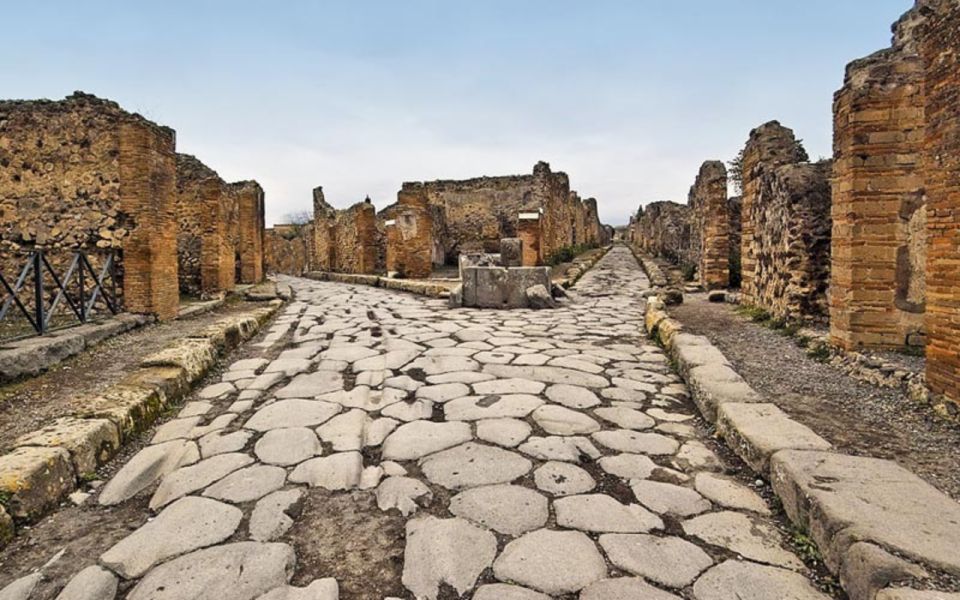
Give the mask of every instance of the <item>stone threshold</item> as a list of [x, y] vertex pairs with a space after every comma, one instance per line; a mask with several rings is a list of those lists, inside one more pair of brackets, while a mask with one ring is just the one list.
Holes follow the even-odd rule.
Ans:
[[78, 484], [119, 453], [123, 445], [148, 428], [168, 410], [184, 399], [221, 356], [254, 336], [285, 302], [278, 298], [246, 313], [223, 318], [191, 336], [178, 340], [160, 351], [145, 358], [137, 369], [96, 397], [89, 398], [75, 414], [58, 419], [49, 425], [19, 438], [14, 449], [0, 458], [0, 548], [14, 536], [16, 524], [32, 523], [54, 510], [64, 498], [77, 489]]
[[791, 521], [810, 535], [819, 548], [826, 566], [838, 579], [851, 600], [932, 600], [943, 597], [939, 592], [919, 593], [905, 586], [912, 583], [922, 588], [936, 588], [940, 576], [960, 577], [960, 504], [893, 461], [841, 454], [812, 430], [796, 421], [756, 392], [732, 367], [723, 354], [705, 337], [684, 332], [681, 324], [667, 315], [661, 299], [649, 298], [644, 321], [648, 334], [666, 349], [684, 380], [699, 411], [738, 456], [770, 483]]

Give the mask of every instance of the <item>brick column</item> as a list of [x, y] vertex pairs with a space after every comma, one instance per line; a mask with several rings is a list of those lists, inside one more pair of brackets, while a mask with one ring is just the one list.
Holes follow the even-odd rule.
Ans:
[[407, 278], [428, 278], [432, 271], [432, 262], [433, 240], [432, 236], [433, 222], [428, 199], [421, 190], [401, 190], [398, 194], [398, 200], [394, 219], [388, 220], [386, 224], [386, 268], [388, 275], [395, 274]]
[[135, 217], [136, 226], [123, 243], [123, 288], [125, 308], [131, 312], [156, 314], [161, 319], [176, 317], [179, 306], [179, 290], [177, 270], [177, 233], [178, 229], [175, 192], [176, 180], [175, 136], [172, 130], [155, 127], [139, 121], [129, 121], [120, 125], [119, 157], [121, 210]]
[[698, 268], [700, 285], [709, 290], [727, 288], [729, 283], [730, 247], [730, 227], [727, 200], [727, 171], [721, 161], [707, 161], [702, 165], [693, 188], [692, 193], [697, 201], [697, 214], [696, 218], [697, 233], [700, 237], [700, 259]]
[[926, 321], [928, 334], [926, 376], [931, 390], [955, 402], [960, 402], [960, 3], [955, 0], [941, 0], [933, 3], [933, 12], [926, 26], [920, 51], [926, 67], [925, 88], [925, 111], [926, 119], [924, 165], [926, 174], [928, 252], [927, 257], [927, 304]]
[[214, 178], [209, 178], [200, 183], [200, 196], [204, 208], [202, 214], [202, 232], [200, 256], [201, 286], [203, 295], [210, 296], [232, 288], [233, 273], [228, 268], [225, 228], [224, 192], [221, 182]]
[[264, 201], [262, 188], [254, 182], [245, 182], [239, 190], [239, 239], [242, 283], [259, 283], [263, 278], [263, 259]]
[[358, 268], [357, 272], [363, 274], [374, 274], [376, 270], [377, 256], [378, 252], [377, 245], [377, 233], [375, 209], [371, 203], [365, 201], [356, 212], [356, 223], [357, 247], [352, 250], [359, 253]]
[[517, 237], [522, 241], [522, 266], [527, 267], [542, 265], [541, 244], [541, 223], [539, 211], [530, 211], [528, 212], [520, 212], [518, 218]]

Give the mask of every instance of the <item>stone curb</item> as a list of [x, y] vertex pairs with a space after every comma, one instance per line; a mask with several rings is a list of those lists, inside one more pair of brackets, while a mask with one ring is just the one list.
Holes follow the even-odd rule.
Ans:
[[571, 265], [562, 276], [555, 279], [551, 277], [551, 283], [562, 287], [567, 290], [574, 285], [577, 281], [609, 252], [613, 245], [611, 244], [602, 248], [602, 252], [596, 253], [590, 258], [583, 258], [580, 256], [574, 258]]
[[327, 281], [376, 287], [403, 291], [434, 298], [445, 298], [449, 297], [451, 290], [456, 284], [454, 280], [441, 280], [437, 281], [396, 279], [373, 275], [352, 274], [321, 271], [311, 271], [303, 275], [303, 277], [319, 281]]
[[769, 480], [788, 517], [814, 539], [829, 570], [836, 575], [851, 600], [908, 599], [912, 590], [892, 587], [897, 583], [924, 579], [931, 571], [960, 576], [960, 504], [892, 461], [841, 454], [833, 451], [829, 443], [806, 426], [790, 418], [777, 405], [768, 402], [735, 371], [722, 353], [706, 337], [685, 333], [681, 324], [665, 312], [663, 301], [651, 297], [646, 305], [645, 324], [650, 337], [662, 344], [688, 386], [691, 396], [705, 420], [716, 426], [718, 436], [757, 473]]
[[650, 281], [652, 286], [657, 288], [666, 287], [669, 283], [666, 277], [658, 265], [649, 257], [639, 252], [632, 247], [628, 245]]
[[136, 370], [98, 396], [88, 399], [76, 414], [58, 419], [46, 427], [18, 438], [12, 451], [0, 457], [0, 540], [0, 547], [13, 536], [15, 522], [34, 522], [51, 511], [69, 494], [77, 488], [78, 483], [116, 455], [125, 442], [149, 427], [169, 408], [184, 398], [195, 384], [213, 367], [220, 356], [256, 334], [284, 303], [280, 300], [275, 300], [244, 315], [228, 317], [144, 359]]

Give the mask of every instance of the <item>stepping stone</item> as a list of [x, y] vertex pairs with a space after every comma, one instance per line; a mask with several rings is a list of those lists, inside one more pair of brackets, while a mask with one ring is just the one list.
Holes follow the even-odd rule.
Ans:
[[202, 495], [235, 503], [242, 503], [257, 500], [266, 495], [281, 488], [286, 480], [286, 471], [281, 467], [265, 465], [255, 465], [235, 472], [207, 488]]
[[484, 366], [483, 372], [489, 373], [504, 378], [514, 378], [525, 379], [547, 383], [564, 384], [592, 388], [604, 388], [610, 385], [607, 379], [599, 375], [587, 373], [576, 370], [552, 366], [521, 366], [488, 364]]
[[182, 468], [164, 477], [151, 499], [149, 505], [151, 509], [156, 510], [175, 500], [201, 489], [254, 462], [254, 458], [242, 453], [228, 453], [215, 456], [190, 466]]
[[362, 470], [362, 456], [358, 451], [336, 453], [329, 456], [311, 459], [298, 465], [290, 475], [290, 481], [296, 483], [306, 483], [313, 487], [319, 487], [330, 490], [347, 490], [355, 488], [359, 484]]
[[476, 427], [477, 438], [502, 446], [510, 448], [515, 447], [529, 437], [532, 427], [526, 422], [516, 419], [503, 418], [505, 419], [485, 419], [477, 422]]
[[761, 496], [749, 488], [729, 479], [707, 472], [700, 472], [695, 476], [694, 487], [700, 494], [717, 504], [726, 508], [746, 510], [765, 515], [771, 514], [768, 506]]
[[132, 497], [169, 473], [182, 466], [197, 462], [201, 458], [196, 442], [184, 440], [175, 440], [170, 442], [148, 446], [142, 449], [125, 464], [104, 487], [97, 502], [105, 506], [117, 504]]
[[756, 521], [741, 513], [727, 511], [706, 514], [693, 518], [682, 523], [683, 530], [689, 536], [694, 536], [708, 543], [726, 548], [741, 555], [746, 558], [769, 564], [795, 569], [802, 569], [802, 564], [796, 556], [781, 547], [779, 532], [767, 523]]
[[[312, 373], [303, 373], [298, 375], [276, 393], [276, 398], [315, 398], [323, 394], [334, 392], [343, 389], [343, 382], [340, 373], [332, 371], [323, 370]], [[257, 378], [280, 375], [282, 379], [281, 373], [263, 374]], [[252, 384], [249, 389], [267, 389], [265, 388], [256, 388]]]
[[562, 496], [585, 493], [593, 489], [596, 485], [594, 480], [587, 471], [568, 463], [551, 461], [544, 464], [534, 472], [534, 479], [536, 487], [555, 496]]
[[648, 584], [640, 578], [628, 577], [619, 577], [599, 581], [585, 588], [579, 596], [579, 600], [682, 600], [681, 597], [659, 589]]
[[113, 573], [96, 565], [92, 565], [78, 572], [60, 592], [55, 600], [111, 600], [115, 598], [118, 586], [118, 579]]
[[628, 480], [645, 479], [649, 477], [659, 466], [646, 456], [626, 453], [601, 458], [598, 462], [601, 468], [606, 472], [612, 475]]
[[682, 588], [693, 582], [699, 574], [713, 564], [713, 560], [699, 547], [678, 537], [660, 537], [642, 534], [605, 534], [600, 536], [599, 543], [610, 561], [620, 569], [672, 588]]
[[466, 519], [500, 533], [515, 536], [544, 526], [548, 517], [548, 503], [545, 497], [534, 491], [524, 487], [512, 485], [494, 485], [469, 489], [459, 493], [450, 500], [449, 509], [452, 514]]
[[421, 470], [430, 481], [450, 489], [457, 489], [509, 482], [528, 473], [532, 467], [531, 461], [514, 452], [494, 447], [469, 442], [462, 445], [430, 455], [420, 461]]
[[655, 421], [647, 415], [638, 410], [624, 407], [601, 407], [593, 411], [596, 416], [617, 426], [623, 429], [638, 430], [648, 429], [654, 427]]
[[307, 459], [322, 453], [322, 446], [313, 431], [304, 427], [295, 428], [273, 429], [264, 434], [255, 445], [254, 452], [262, 462], [274, 465], [286, 466], [297, 464]]
[[706, 572], [694, 585], [693, 589], [696, 600], [727, 600], [734, 597], [743, 600], [781, 600], [787, 598], [791, 600], [828, 600], [827, 596], [814, 589], [808, 578], [798, 573], [779, 568], [738, 560], [728, 560]]
[[535, 396], [526, 394], [516, 394], [500, 395], [492, 394], [483, 396], [469, 396], [453, 400], [444, 404], [444, 416], [447, 421], [467, 421], [496, 418], [523, 418], [544, 404], [543, 400]]
[[339, 600], [339, 587], [335, 578], [324, 578], [315, 580], [305, 587], [297, 587], [286, 585], [275, 588], [261, 597], [257, 600]]
[[244, 430], [240, 430], [225, 434], [221, 431], [213, 432], [206, 435], [199, 439], [199, 446], [201, 455], [205, 458], [209, 458], [213, 456], [228, 453], [238, 452], [244, 448], [254, 434], [252, 432]]
[[139, 578], [154, 565], [176, 556], [218, 543], [233, 535], [243, 516], [242, 510], [210, 499], [195, 497], [187, 497], [179, 500], [167, 508], [156, 517], [107, 550], [100, 558], [100, 563], [126, 579]]
[[581, 458], [585, 456], [592, 459], [600, 458], [601, 453], [588, 438], [577, 436], [550, 436], [548, 437], [532, 437], [527, 441], [519, 446], [518, 450], [537, 459], [573, 462], [580, 462]]
[[470, 395], [470, 388], [466, 385], [462, 383], [445, 383], [447, 384], [429, 385], [417, 389], [416, 394], [417, 398], [439, 403], [443, 403], [458, 398], [464, 397]]
[[283, 535], [294, 523], [294, 518], [299, 515], [303, 500], [307, 494], [301, 489], [291, 489], [274, 492], [260, 499], [252, 512], [248, 527], [251, 539], [262, 542], [271, 541]]
[[630, 487], [638, 501], [647, 508], [659, 514], [669, 514], [683, 517], [697, 514], [710, 510], [711, 504], [693, 489], [655, 481], [644, 480], [635, 483]]
[[455, 446], [472, 439], [470, 424], [463, 422], [446, 422], [440, 423], [428, 421], [416, 421], [402, 425], [386, 438], [383, 444], [382, 456], [383, 460], [393, 460], [398, 461], [419, 459], [424, 456]]
[[258, 431], [268, 431], [272, 429], [278, 429], [294, 427], [307, 427], [319, 425], [339, 413], [341, 409], [339, 405], [323, 401], [291, 399], [292, 400], [281, 400], [260, 409], [247, 421], [244, 427]]
[[396, 507], [405, 518], [416, 511], [420, 505], [417, 501], [421, 499], [428, 504], [432, 499], [432, 492], [423, 482], [409, 477], [401, 476], [390, 476], [377, 487], [375, 492], [379, 509], [385, 512]]
[[602, 403], [594, 392], [584, 387], [562, 384], [557, 384], [549, 386], [546, 391], [547, 398], [554, 402], [570, 408], [583, 409], [590, 408], [598, 405]]
[[362, 449], [364, 440], [364, 430], [369, 419], [367, 413], [360, 409], [352, 409], [346, 412], [336, 415], [322, 425], [316, 430], [321, 439], [331, 445], [334, 451], [358, 451]]
[[659, 517], [638, 505], [624, 505], [612, 497], [605, 494], [589, 494], [564, 497], [553, 501], [557, 524], [562, 527], [591, 532], [639, 533], [663, 528], [663, 522]]
[[620, 429], [618, 430], [602, 431], [592, 434], [591, 438], [596, 442], [606, 447], [619, 452], [624, 452], [655, 455], [672, 455], [678, 450], [679, 444], [676, 440], [659, 434], [635, 432], [631, 430]]
[[566, 436], [592, 433], [600, 430], [600, 425], [593, 419], [582, 413], [562, 406], [550, 405], [544, 405], [534, 411], [532, 418], [543, 430], [549, 434]]
[[606, 563], [594, 544], [584, 533], [577, 531], [557, 531], [541, 529], [527, 534], [508, 543], [493, 565], [493, 571], [496, 579], [515, 583], [553, 595], [572, 594], [607, 575]]
[[196, 551], [165, 563], [155, 568], [142, 579], [127, 596], [127, 600], [168, 600], [214, 598], [228, 598], [232, 600], [254, 600], [264, 593], [280, 585], [287, 583], [292, 575], [295, 563], [294, 551], [289, 545], [278, 543], [238, 542]]
[[550, 600], [549, 596], [522, 587], [506, 584], [498, 584], [481, 585], [473, 595], [473, 600]]
[[406, 525], [406, 541], [402, 579], [403, 585], [419, 599], [437, 600], [441, 584], [450, 585], [461, 597], [473, 587], [481, 573], [490, 566], [497, 552], [496, 538], [492, 533], [476, 526], [461, 518], [441, 519], [432, 516], [413, 518]]

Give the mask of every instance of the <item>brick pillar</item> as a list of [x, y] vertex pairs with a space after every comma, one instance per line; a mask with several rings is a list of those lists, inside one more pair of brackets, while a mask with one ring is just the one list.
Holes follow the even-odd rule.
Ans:
[[232, 288], [232, 272], [227, 269], [225, 229], [224, 191], [221, 182], [215, 178], [209, 178], [200, 183], [200, 197], [204, 208], [202, 214], [202, 232], [200, 258], [201, 282], [202, 294], [206, 296], [216, 295], [222, 291]]
[[386, 221], [386, 268], [388, 275], [394, 274], [407, 278], [428, 278], [432, 272], [433, 232], [433, 222], [428, 199], [422, 190], [405, 189], [398, 192], [398, 200], [394, 219]]
[[364, 202], [356, 212], [356, 219], [355, 223], [358, 247], [354, 250], [360, 253], [358, 264], [358, 272], [362, 274], [374, 274], [376, 270], [377, 256], [378, 252], [377, 243], [377, 234], [375, 210], [372, 203]]
[[530, 211], [528, 212], [520, 212], [518, 218], [517, 237], [522, 241], [522, 266], [528, 267], [533, 266], [538, 266], [542, 264], [541, 245], [541, 232], [542, 234], [540, 215], [539, 211]]
[[253, 182], [246, 182], [239, 190], [239, 237], [241, 268], [241, 282], [247, 284], [260, 282], [263, 278], [263, 261], [264, 203], [263, 192], [259, 185]]
[[730, 249], [730, 224], [727, 201], [727, 173], [722, 161], [706, 161], [701, 167], [692, 192], [697, 199], [698, 213], [696, 217], [697, 233], [700, 237], [700, 250], [699, 275], [700, 285], [707, 289], [722, 289], [729, 286]]
[[741, 208], [742, 214], [742, 226], [741, 239], [742, 299], [745, 304], [756, 303], [755, 274], [758, 265], [754, 245], [754, 206], [759, 196], [763, 178], [778, 166], [802, 161], [807, 159], [806, 153], [795, 137], [793, 131], [783, 126], [778, 121], [771, 121], [751, 131], [742, 156], [742, 178], [743, 192]]
[[901, 347], [923, 327], [925, 230], [924, 187], [921, 164], [924, 118], [921, 62], [912, 46], [900, 46], [896, 40], [894, 47], [848, 65], [844, 86], [834, 96], [834, 144], [830, 320], [832, 343], [847, 349]]
[[121, 210], [134, 217], [136, 226], [123, 243], [123, 288], [125, 308], [131, 312], [156, 314], [161, 319], [176, 317], [179, 306], [179, 292], [177, 262], [177, 235], [178, 227], [175, 191], [176, 179], [175, 135], [172, 130], [156, 127], [140, 121], [129, 121], [120, 125], [119, 158]]
[[932, 4], [933, 12], [926, 25], [920, 52], [926, 67], [925, 86], [925, 111], [926, 119], [924, 165], [926, 174], [927, 214], [927, 305], [926, 319], [928, 338], [926, 353], [926, 377], [931, 390], [955, 402], [960, 402], [960, 4], [955, 0], [941, 0]]

